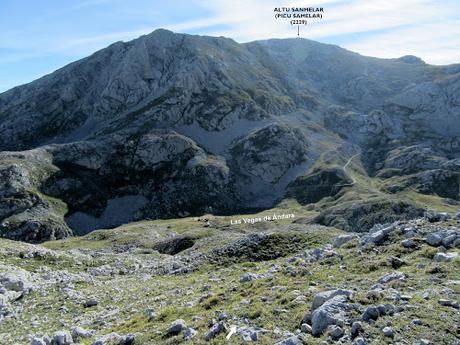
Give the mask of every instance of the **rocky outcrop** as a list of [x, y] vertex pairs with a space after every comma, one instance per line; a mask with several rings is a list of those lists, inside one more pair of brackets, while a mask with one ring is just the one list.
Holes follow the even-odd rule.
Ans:
[[[232, 193], [228, 188], [230, 182], [229, 173], [225, 160], [208, 154], [190, 139], [170, 131], [154, 131], [136, 138], [129, 136], [123, 138], [111, 137], [98, 141], [85, 141], [69, 144], [48, 146], [38, 150], [27, 151], [21, 154], [4, 154], [0, 161], [3, 166], [4, 184], [0, 230], [4, 237], [29, 241], [40, 241], [65, 237], [72, 233], [83, 234], [98, 228], [112, 227], [134, 220], [164, 216], [174, 216], [181, 212], [195, 213], [232, 208]], [[27, 161], [31, 156], [41, 163]], [[171, 184], [171, 178], [178, 181]], [[193, 185], [186, 182], [193, 179]]]
[[336, 195], [342, 188], [353, 185], [353, 181], [342, 168], [324, 168], [322, 169], [318, 169], [305, 176], [300, 176], [289, 185], [287, 189], [286, 197], [294, 197], [299, 203], [304, 204], [315, 203], [326, 197]]
[[424, 210], [409, 203], [401, 201], [379, 200], [370, 200], [368, 201], [358, 202], [351, 204], [344, 204], [337, 206], [328, 208], [316, 217], [314, 221], [324, 225], [337, 227], [347, 231], [360, 232], [364, 232], [369, 230], [376, 224], [390, 223], [399, 220], [411, 219], [423, 216]]
[[42, 181], [47, 178], [56, 170], [50, 162], [50, 155], [44, 150], [38, 149], [23, 153], [0, 153], [0, 236], [16, 240], [24, 240], [29, 242], [64, 238], [73, 233], [64, 220], [64, 215], [66, 211], [66, 205], [60, 200], [47, 196], [39, 191], [39, 187]]

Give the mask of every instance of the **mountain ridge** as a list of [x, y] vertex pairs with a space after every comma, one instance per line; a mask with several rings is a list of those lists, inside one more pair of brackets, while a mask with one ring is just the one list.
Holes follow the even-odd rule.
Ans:
[[[357, 212], [369, 213], [369, 203], [390, 211], [390, 220], [420, 215], [429, 205], [415, 200], [411, 192], [435, 197], [437, 208], [446, 197], [451, 206], [460, 200], [460, 126], [460, 74], [455, 65], [431, 66], [411, 57], [392, 59], [369, 58], [339, 47], [302, 39], [286, 39], [257, 41], [240, 44], [231, 39], [179, 34], [162, 29], [129, 42], [117, 42], [34, 82], [14, 88], [0, 95], [0, 175], [3, 179], [0, 219], [0, 234], [5, 237], [35, 241], [85, 233], [99, 228], [112, 227], [131, 221], [213, 213], [217, 214], [272, 207], [289, 196], [302, 203], [311, 199], [320, 217], [313, 220], [355, 231], [364, 231], [385, 214], [370, 216], [369, 223], [358, 227], [346, 208], [349, 202], [358, 204]], [[351, 157], [360, 152], [361, 161], [352, 163], [345, 173], [340, 168]], [[348, 186], [350, 180], [359, 182]]]

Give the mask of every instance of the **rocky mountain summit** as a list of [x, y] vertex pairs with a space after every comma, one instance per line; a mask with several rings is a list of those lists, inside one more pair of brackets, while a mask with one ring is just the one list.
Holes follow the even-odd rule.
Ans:
[[338, 47], [301, 39], [268, 40], [239, 44], [230, 39], [179, 34], [164, 30], [158, 30], [132, 41], [116, 43], [33, 82], [0, 94], [0, 237], [33, 242], [64, 238], [143, 219], [160, 219], [209, 214], [230, 214], [274, 207], [283, 199], [291, 198], [316, 213], [309, 221], [353, 231], [368, 231], [374, 224], [422, 216], [426, 209], [455, 212], [460, 202], [460, 65], [431, 66], [417, 58], [381, 59], [365, 57]]

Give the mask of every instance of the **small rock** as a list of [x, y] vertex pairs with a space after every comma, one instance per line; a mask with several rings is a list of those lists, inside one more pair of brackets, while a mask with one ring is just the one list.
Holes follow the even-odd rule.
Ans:
[[384, 315], [393, 315], [395, 311], [395, 306], [391, 304], [383, 304], [385, 305], [380, 305], [377, 307], [379, 314], [379, 316]]
[[397, 269], [406, 264], [404, 260], [401, 259], [396, 257], [390, 256], [388, 259], [388, 260], [391, 265], [393, 269]]
[[356, 321], [352, 323], [351, 332], [351, 334], [352, 338], [356, 338], [359, 334], [360, 333], [364, 330], [362, 325], [361, 322], [357, 321]]
[[150, 307], [151, 308], [146, 308], [144, 312], [145, 316], [146, 315], [149, 320], [149, 321], [154, 319], [156, 316], [156, 314], [155, 309]]
[[439, 234], [435, 233], [430, 233], [426, 238], [426, 242], [431, 246], [437, 247], [441, 245], [442, 241], [442, 237]]
[[366, 344], [363, 338], [359, 337], [360, 338], [356, 338], [353, 344], [354, 345], [364, 345]]
[[303, 345], [304, 343], [303, 338], [299, 335], [295, 335], [276, 343], [275, 345]]
[[52, 337], [51, 345], [69, 345], [74, 344], [71, 334], [67, 331], [58, 331], [53, 334], [53, 339]]
[[411, 239], [406, 239], [402, 241], [401, 240], [401, 245], [405, 248], [415, 248], [417, 245], [415, 241]]
[[442, 222], [446, 221], [450, 219], [450, 215], [449, 214], [445, 212], [437, 213], [433, 211], [427, 211], [424, 216], [428, 221], [433, 223], [436, 222]]
[[383, 331], [384, 336], [388, 337], [392, 337], [394, 336], [394, 332], [392, 328], [390, 327], [384, 327], [382, 331]]
[[223, 321], [222, 321], [211, 327], [211, 328], [206, 335], [205, 339], [208, 341], [212, 339], [220, 333], [226, 331], [226, 327]]
[[240, 336], [245, 344], [248, 342], [255, 342], [259, 340], [259, 333], [267, 333], [271, 332], [267, 330], [262, 328], [242, 327], [233, 326], [230, 328], [230, 332], [228, 336], [227, 334], [227, 340], [232, 331], [237, 333], [236, 334]]
[[423, 326], [423, 322], [419, 319], [414, 319], [413, 321], [412, 319], [412, 324], [421, 326], [422, 324]]
[[249, 282], [257, 279], [258, 278], [254, 275], [250, 273], [246, 273], [240, 277], [240, 282]]
[[131, 345], [133, 344], [135, 340], [135, 336], [133, 334], [129, 334], [125, 336], [121, 339], [120, 345]]
[[176, 335], [177, 335], [187, 328], [187, 327], [184, 320], [180, 319], [179, 319], [172, 322], [166, 331], [165, 336], [166, 337], [170, 337]]
[[87, 300], [83, 303], [83, 305], [86, 309], [87, 308], [93, 307], [98, 305], [98, 300], [94, 298], [91, 298]]
[[377, 320], [380, 314], [378, 308], [374, 306], [371, 306], [367, 307], [362, 315], [362, 320], [366, 321], [373, 320]]
[[135, 339], [134, 335], [130, 334], [125, 336], [122, 336], [114, 332], [97, 339], [91, 344], [94, 345], [114, 345], [112, 344], [121, 345], [131, 345], [134, 343]]
[[447, 236], [442, 239], [442, 245], [447, 248], [449, 248], [456, 239], [457, 238], [457, 234], [452, 234]]
[[444, 299], [439, 299], [438, 302], [440, 305], [445, 306], [453, 306], [454, 304], [454, 302], [450, 300]]
[[456, 248], [460, 248], [460, 236], [459, 236], [453, 241], [452, 246]]
[[327, 333], [333, 340], [337, 340], [341, 338], [344, 334], [344, 333], [343, 329], [339, 326], [329, 326]]
[[31, 341], [30, 345], [47, 345], [44, 340], [41, 339], [36, 337], [33, 337], [31, 340]]
[[442, 222], [449, 220], [451, 217], [449, 216], [451, 215], [446, 212], [442, 212], [438, 214], [439, 220]]
[[311, 334], [312, 330], [311, 326], [309, 324], [305, 323], [304, 322], [301, 326], [301, 332], [304, 333]]
[[386, 239], [387, 235], [381, 230], [378, 231], [370, 235], [370, 241], [374, 243], [375, 244], [380, 244]]
[[436, 254], [433, 259], [436, 262], [449, 262], [456, 258], [458, 255], [458, 253], [444, 253], [440, 252]]
[[377, 289], [375, 289], [367, 292], [366, 297], [367, 299], [372, 300], [379, 300], [383, 295], [382, 291]]
[[383, 276], [378, 279], [378, 283], [382, 284], [386, 284], [390, 282], [395, 280], [404, 281], [407, 279], [407, 274], [398, 271], [394, 271], [394, 272], [387, 274]]
[[198, 332], [194, 329], [189, 327], [185, 328], [183, 335], [185, 341], [191, 340]]
[[340, 235], [334, 238], [332, 242], [333, 246], [333, 247], [338, 248], [347, 243], [355, 239], [359, 239], [359, 236], [355, 234], [343, 234], [345, 235]]
[[80, 327], [72, 327], [71, 330], [71, 335], [72, 337], [75, 342], [79, 340], [81, 338], [90, 338], [94, 333], [94, 331], [92, 331], [86, 330]]

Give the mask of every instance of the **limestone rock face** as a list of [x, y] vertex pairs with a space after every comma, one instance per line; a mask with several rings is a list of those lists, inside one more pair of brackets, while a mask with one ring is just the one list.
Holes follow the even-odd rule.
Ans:
[[60, 239], [68, 236], [73, 233], [63, 219], [63, 215], [66, 206], [62, 201], [49, 197], [38, 190], [41, 180], [47, 178], [53, 171], [49, 156], [45, 151], [38, 149], [22, 153], [14, 153], [8, 152], [0, 153], [0, 236], [16, 240], [24, 240], [32, 242], [48, 239]]
[[[286, 196], [296, 198], [301, 204], [338, 199], [355, 184], [344, 166], [346, 160], [360, 152], [354, 164], [365, 175], [382, 178], [384, 192], [392, 195], [409, 189], [459, 201], [460, 147], [459, 135], [460, 77], [458, 68], [427, 65], [414, 57], [384, 60], [365, 57], [337, 47], [306, 40], [270, 40], [239, 44], [231, 39], [177, 34], [162, 29], [129, 42], [118, 42], [35, 81], [0, 94], [0, 236], [27, 241], [44, 241], [111, 227], [135, 220], [175, 217], [208, 213], [234, 213], [256, 208], [272, 207]], [[353, 214], [328, 220], [325, 212], [321, 222], [347, 228], [370, 228], [374, 220], [383, 220], [386, 215], [378, 215], [362, 226], [354, 219], [362, 213], [368, 214], [373, 208], [358, 206]]]

